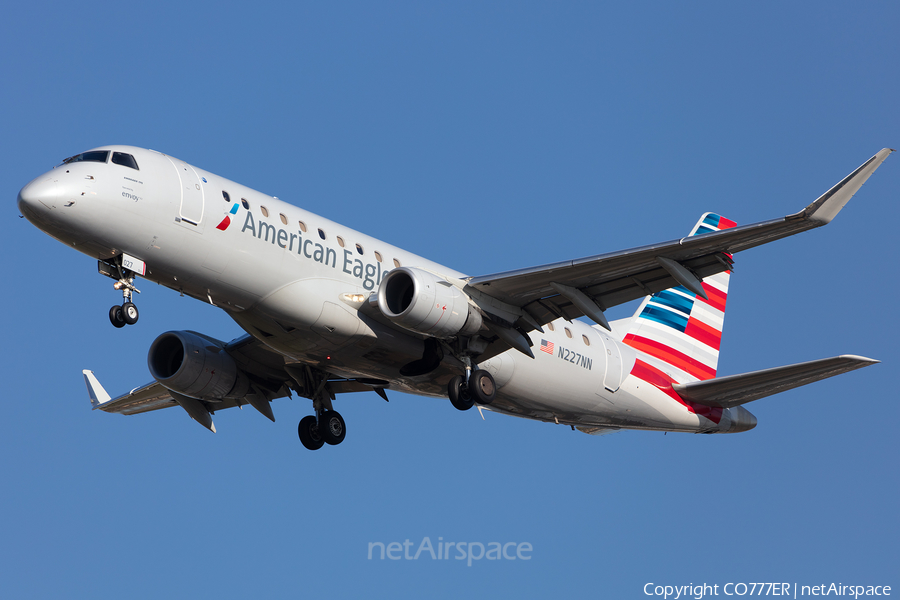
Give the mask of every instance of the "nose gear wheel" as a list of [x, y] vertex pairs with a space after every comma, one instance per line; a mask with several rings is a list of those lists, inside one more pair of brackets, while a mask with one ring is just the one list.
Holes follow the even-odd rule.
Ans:
[[125, 325], [133, 325], [139, 320], [139, 312], [132, 300], [133, 293], [141, 293], [134, 285], [136, 273], [124, 267], [122, 263], [123, 259], [121, 255], [110, 261], [99, 260], [98, 267], [100, 273], [117, 280], [113, 287], [122, 292], [123, 302], [121, 306], [113, 306], [110, 310], [109, 314], [110, 322], [119, 329]]
[[121, 328], [125, 326], [126, 322], [124, 316], [124, 312], [122, 307], [118, 305], [115, 305], [110, 308], [109, 314], [109, 318], [112, 325], [117, 328]]

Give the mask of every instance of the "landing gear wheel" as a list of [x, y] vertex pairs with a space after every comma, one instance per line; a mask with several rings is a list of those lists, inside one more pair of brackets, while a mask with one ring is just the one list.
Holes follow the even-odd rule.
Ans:
[[109, 310], [109, 317], [111, 324], [117, 328], [125, 327], [126, 323], [124, 313], [124, 312], [121, 306], [115, 305]]
[[463, 411], [468, 410], [474, 405], [474, 401], [471, 396], [469, 390], [461, 376], [455, 376], [450, 381], [448, 385], [448, 395], [452, 405], [459, 410]]
[[496, 386], [492, 376], [488, 371], [482, 370], [476, 370], [471, 374], [469, 382], [469, 392], [472, 399], [479, 404], [484, 405], [488, 405], [494, 400], [496, 393]]
[[300, 440], [304, 447], [310, 450], [316, 450], [322, 447], [324, 442], [318, 431], [317, 418], [311, 415], [305, 417], [299, 422], [298, 429], [298, 433]]
[[318, 422], [318, 430], [324, 441], [330, 445], [339, 445], [344, 439], [346, 432], [345, 424], [343, 419], [337, 411], [330, 410], [323, 413]]
[[137, 308], [134, 304], [130, 302], [126, 302], [122, 307], [124, 322], [129, 325], [133, 325], [138, 321], [139, 317], [139, 313]]

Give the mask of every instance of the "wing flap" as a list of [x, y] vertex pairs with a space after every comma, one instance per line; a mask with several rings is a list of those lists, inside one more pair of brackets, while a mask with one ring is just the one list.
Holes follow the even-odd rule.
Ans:
[[93, 408], [108, 412], [128, 415], [142, 413], [178, 405], [167, 389], [157, 382], [153, 382], [137, 388], [126, 394], [111, 399], [94, 375], [92, 371], [87, 370], [83, 372]]
[[881, 362], [876, 360], [852, 355], [834, 357], [708, 380], [673, 385], [674, 391], [685, 400], [713, 407], [730, 408], [768, 396]]

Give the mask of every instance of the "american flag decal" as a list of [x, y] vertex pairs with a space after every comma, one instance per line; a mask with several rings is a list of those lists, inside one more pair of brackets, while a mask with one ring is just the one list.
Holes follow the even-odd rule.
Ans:
[[548, 354], [552, 355], [554, 352], [554, 343], [543, 339], [542, 338], [540, 346], [540, 350]]

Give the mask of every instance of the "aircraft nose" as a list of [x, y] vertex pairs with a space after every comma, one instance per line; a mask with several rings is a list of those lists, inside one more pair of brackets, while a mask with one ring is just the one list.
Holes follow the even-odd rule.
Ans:
[[757, 420], [755, 416], [742, 406], [730, 408], [732, 424], [729, 432], [741, 432], [748, 431], [756, 427], [757, 423]]
[[57, 207], [60, 196], [59, 184], [53, 179], [43, 175], [29, 183], [21, 189], [18, 195], [17, 204], [21, 214], [30, 220], [40, 219], [42, 215]]

